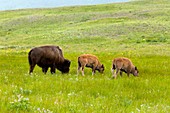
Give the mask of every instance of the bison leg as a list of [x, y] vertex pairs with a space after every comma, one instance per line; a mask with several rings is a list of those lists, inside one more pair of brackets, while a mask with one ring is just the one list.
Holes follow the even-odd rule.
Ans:
[[117, 74], [119, 70], [117, 68], [115, 72], [115, 68], [113, 68], [111, 69], [112, 73], [112, 78], [116, 78], [117, 76]]
[[95, 73], [95, 71], [92, 71], [92, 77]]
[[111, 69], [112, 74], [112, 78], [116, 77], [115, 76], [114, 72], [116, 68], [114, 64], [113, 65]]
[[92, 70], [92, 75], [96, 74], [95, 73], [95, 67], [93, 67]]
[[82, 76], [84, 76], [84, 65], [82, 68]]
[[35, 66], [37, 64], [32, 64], [31, 63], [30, 68], [29, 74], [32, 74]]
[[52, 66], [50, 72], [51, 70], [51, 74], [54, 74], [56, 70], [55, 71], [55, 66]]
[[112, 68], [111, 67], [112, 78], [114, 74], [114, 69]]
[[128, 78], [130, 74], [128, 71], [127, 74]]
[[77, 73], [78, 76], [80, 71], [81, 66], [78, 66]]
[[130, 74], [130, 70], [127, 70], [128, 71], [126, 71], [128, 78]]
[[120, 69], [120, 75], [122, 78], [122, 71]]
[[42, 67], [42, 71], [45, 75], [47, 73], [48, 67]]
[[117, 75], [119, 71], [119, 69], [117, 68], [113, 76], [113, 78], [115, 78], [116, 80], [117, 76]]
[[82, 66], [81, 65], [80, 61], [78, 59], [78, 64], [77, 75], [79, 75], [80, 70]]

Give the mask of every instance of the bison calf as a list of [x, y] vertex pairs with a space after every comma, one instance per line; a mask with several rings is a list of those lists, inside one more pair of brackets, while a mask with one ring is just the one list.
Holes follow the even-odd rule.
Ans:
[[[139, 74], [137, 67], [135, 67], [132, 63], [130, 59], [121, 57], [119, 58], [115, 58], [112, 63], [112, 74], [113, 76], [112, 77], [116, 79], [118, 73], [120, 70], [120, 74], [122, 77], [122, 72], [128, 73], [127, 74], [128, 76], [128, 78], [130, 73], [134, 75], [134, 76], [138, 76], [138, 72]], [[113, 71], [116, 70], [115, 72]]]
[[43, 72], [46, 74], [47, 71], [49, 67], [51, 68], [51, 72], [52, 74], [55, 73], [56, 68], [63, 73], [68, 73], [69, 71], [70, 63], [71, 63], [67, 58], [66, 60], [63, 56], [62, 49], [61, 51], [60, 47], [56, 46], [42, 46], [40, 47], [36, 47], [30, 50], [29, 55], [28, 53], [28, 57], [30, 68], [29, 74], [30, 72], [30, 75], [33, 71], [36, 64], [40, 67], [41, 67]]
[[78, 75], [81, 68], [82, 74], [84, 77], [84, 67], [87, 67], [92, 68], [92, 74], [93, 76], [96, 70], [97, 70], [101, 73], [103, 73], [104, 69], [104, 65], [100, 63], [97, 57], [93, 55], [87, 54], [85, 54], [78, 57], [78, 69], [77, 73]]

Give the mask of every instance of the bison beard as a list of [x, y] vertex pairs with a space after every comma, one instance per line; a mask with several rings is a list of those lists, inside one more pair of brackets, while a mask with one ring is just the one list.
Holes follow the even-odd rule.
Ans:
[[55, 73], [56, 68], [63, 73], [68, 73], [69, 71], [70, 64], [71, 62], [67, 59], [64, 58], [62, 52], [62, 50], [57, 46], [43, 46], [34, 48], [29, 52], [28, 57], [28, 58], [30, 66], [30, 70], [29, 73], [31, 74], [33, 71], [36, 64], [40, 67], [42, 68], [42, 72], [46, 74], [46, 71], [47, 73], [49, 67], [51, 68], [51, 72], [52, 74]]
[[56, 65], [56, 68], [62, 72], [63, 73], [68, 73], [69, 72], [69, 68], [68, 68], [70, 65], [70, 61], [66, 59], [65, 60], [63, 63], [63, 65]]

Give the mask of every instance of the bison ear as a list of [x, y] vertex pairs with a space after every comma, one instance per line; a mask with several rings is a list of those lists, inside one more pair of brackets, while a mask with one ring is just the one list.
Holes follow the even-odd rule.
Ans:
[[101, 67], [104, 68], [104, 67], [103, 63]]

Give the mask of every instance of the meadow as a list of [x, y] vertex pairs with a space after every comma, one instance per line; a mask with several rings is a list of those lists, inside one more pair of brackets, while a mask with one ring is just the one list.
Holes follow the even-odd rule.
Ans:
[[[48, 113], [133, 113], [170, 113], [170, 70], [169, 72], [170, 63], [170, 0], [142, 0], [123, 3], [119, 3], [87, 6], [78, 6], [54, 8], [40, 9], [24, 9], [18, 10], [0, 11], [0, 113], [19, 113], [23, 112]], [[61, 47], [65, 58], [71, 59], [71, 65], [69, 74], [62, 74], [58, 71], [52, 75], [49, 70], [46, 75], [43, 74], [40, 67], [36, 66], [32, 75], [27, 74], [29, 70], [28, 57], [28, 53], [33, 47], [43, 45], [57, 45]], [[130, 58], [134, 64], [139, 70], [139, 77], [135, 77], [132, 75], [128, 78], [124, 72], [122, 77], [118, 76], [116, 80], [111, 78], [111, 65], [113, 58], [124, 56]], [[77, 57], [85, 53], [95, 54], [105, 66], [105, 70], [103, 74], [97, 72], [93, 77], [90, 69], [85, 67], [85, 76], [77, 75]]]

